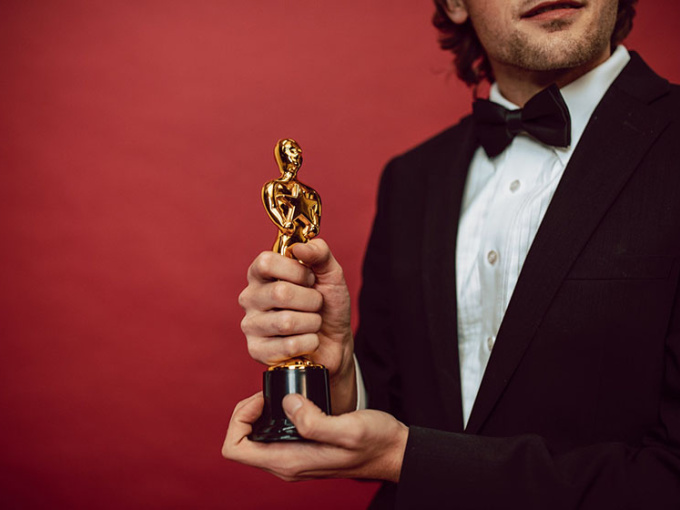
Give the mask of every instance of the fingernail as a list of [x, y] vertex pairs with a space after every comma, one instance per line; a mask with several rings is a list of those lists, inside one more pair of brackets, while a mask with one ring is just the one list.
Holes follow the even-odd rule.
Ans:
[[283, 398], [283, 407], [285, 412], [289, 415], [293, 415], [303, 404], [303, 398], [298, 394], [290, 394]]
[[315, 283], [316, 278], [315, 277], [314, 273], [310, 271], [307, 277], [308, 287], [312, 287]]

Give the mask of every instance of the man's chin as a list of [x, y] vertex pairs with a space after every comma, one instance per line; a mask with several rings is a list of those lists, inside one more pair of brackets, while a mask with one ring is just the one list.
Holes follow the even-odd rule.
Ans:
[[587, 42], [583, 39], [565, 31], [557, 31], [547, 34], [531, 45], [518, 48], [514, 53], [515, 64], [524, 69], [531, 71], [555, 71], [563, 69], [572, 69], [580, 67], [593, 67], [605, 60], [610, 55], [609, 41], [600, 41], [599, 43]]

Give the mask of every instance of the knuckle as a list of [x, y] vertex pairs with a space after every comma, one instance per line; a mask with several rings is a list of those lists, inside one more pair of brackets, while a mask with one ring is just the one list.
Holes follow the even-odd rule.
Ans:
[[250, 302], [250, 295], [249, 288], [247, 287], [239, 294], [238, 299], [238, 303], [242, 308], [246, 309], [248, 306]]
[[225, 442], [222, 447], [221, 453], [223, 457], [223, 458], [231, 460], [233, 460], [233, 453], [232, 449], [229, 444]]
[[360, 429], [352, 429], [347, 432], [346, 441], [346, 447], [350, 449], [356, 449], [360, 448], [364, 444], [365, 434], [363, 430], [359, 428]]
[[296, 421], [295, 425], [298, 430], [304, 437], [308, 437], [313, 438], [315, 434], [316, 428], [316, 423], [309, 415], [298, 412], [298, 414], [301, 414]]
[[319, 238], [315, 240], [313, 244], [315, 248], [322, 252], [329, 252], [330, 250], [328, 245], [323, 238]]
[[294, 473], [292, 473], [292, 470], [283, 468], [283, 472], [279, 472], [275, 473], [276, 476], [282, 480], [286, 482], [293, 482], [297, 481], [297, 480]]
[[293, 465], [296, 464], [294, 460], [289, 458], [285, 459], [279, 459], [273, 458], [270, 463], [267, 469], [268, 471], [284, 481], [295, 481], [295, 474]]
[[295, 325], [295, 320], [291, 313], [285, 312], [280, 312], [277, 314], [277, 318], [274, 322], [274, 326], [277, 332], [281, 336], [285, 336], [290, 334], [293, 332]]
[[250, 357], [255, 360], [261, 362], [266, 363], [267, 361], [266, 357], [264, 354], [261, 343], [250, 339], [248, 339], [247, 344], [247, 350]]
[[257, 349], [253, 342], [249, 341], [247, 343], [247, 350], [250, 357], [254, 359], [258, 359], [259, 353], [259, 349]]
[[251, 267], [253, 274], [262, 276], [271, 274], [272, 269], [273, 257], [272, 259], [273, 252], [262, 252], [254, 261]]
[[291, 358], [296, 356], [300, 354], [299, 349], [299, 343], [297, 338], [286, 338], [282, 344], [282, 355], [286, 358]]
[[249, 316], [245, 315], [242, 319], [240, 324], [241, 330], [244, 334], [248, 335], [252, 330], [252, 322]]
[[357, 450], [366, 448], [368, 444], [369, 444], [375, 440], [375, 438], [372, 434], [371, 430], [363, 423], [358, 426], [351, 429], [348, 437], [349, 437], [350, 444], [349, 448]]
[[292, 297], [292, 292], [289, 285], [285, 282], [279, 281], [272, 284], [271, 289], [271, 293], [273, 301], [278, 304], [284, 304], [290, 301]]
[[305, 473], [305, 469], [302, 463], [298, 461], [293, 464], [289, 470], [288, 475], [290, 477], [290, 481], [300, 481]]

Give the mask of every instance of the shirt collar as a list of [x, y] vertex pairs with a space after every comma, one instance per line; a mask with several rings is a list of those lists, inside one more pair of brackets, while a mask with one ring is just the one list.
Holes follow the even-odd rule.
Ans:
[[[571, 119], [571, 145], [565, 148], [553, 147], [554, 151], [563, 164], [567, 164], [587, 125], [594, 110], [606, 92], [630, 59], [630, 55], [624, 46], [619, 45], [607, 60], [581, 77], [560, 89], [563, 98], [568, 107]], [[489, 99], [511, 110], [520, 108], [502, 96], [496, 83], [491, 85]]]

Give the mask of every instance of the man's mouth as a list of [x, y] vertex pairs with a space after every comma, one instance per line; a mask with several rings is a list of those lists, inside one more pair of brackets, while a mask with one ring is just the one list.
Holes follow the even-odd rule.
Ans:
[[555, 1], [543, 2], [537, 5], [520, 15], [520, 19], [527, 19], [536, 17], [547, 12], [558, 10], [575, 10], [580, 9], [584, 6], [582, 3], [575, 1], [567, 0], [565, 1]]

